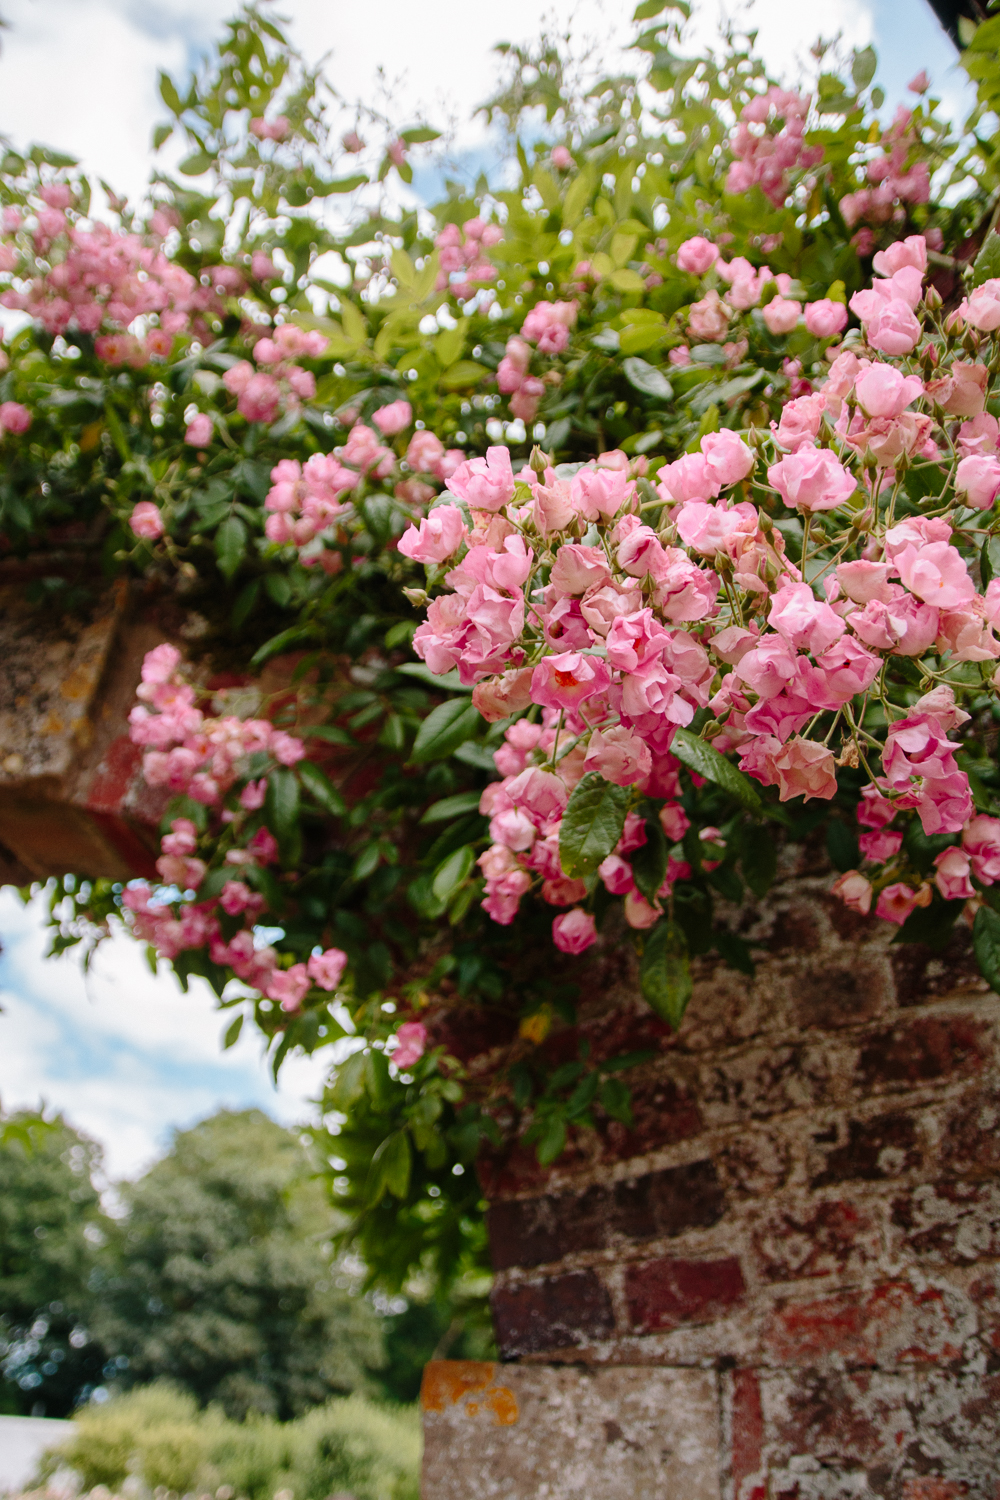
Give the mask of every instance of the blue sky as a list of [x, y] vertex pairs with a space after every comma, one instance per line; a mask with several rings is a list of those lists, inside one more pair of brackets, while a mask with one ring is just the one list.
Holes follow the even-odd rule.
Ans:
[[[286, 1121], [304, 1118], [320, 1082], [321, 1063], [305, 1059], [288, 1063], [275, 1092], [254, 1037], [248, 1034], [227, 1054], [219, 1051], [223, 1024], [206, 989], [196, 986], [185, 997], [167, 972], [154, 980], [140, 951], [122, 936], [106, 946], [85, 984], [74, 957], [46, 961], [40, 909], [24, 909], [10, 891], [0, 895], [0, 1099], [7, 1108], [47, 1101], [103, 1143], [112, 1177], [137, 1171], [163, 1148], [172, 1127], [188, 1125], [221, 1105], [258, 1105]], [[90, 169], [136, 197], [147, 177], [151, 128], [163, 116], [155, 85], [160, 67], [179, 78], [233, 9], [234, 0], [3, 0], [10, 26], [0, 51], [0, 131], [21, 145], [36, 139], [80, 155]], [[432, 121], [455, 124], [454, 146], [473, 164], [490, 148], [479, 125], [469, 123], [473, 108], [495, 85], [494, 41], [531, 39], [546, 20], [563, 25], [573, 13], [575, 33], [603, 39], [608, 66], [631, 35], [631, 7], [616, 0], [560, 0], [541, 12], [535, 0], [509, 0], [495, 9], [468, 5], [468, 0], [381, 0], [377, 7], [312, 0], [288, 0], [275, 11], [290, 16], [292, 37], [311, 60], [330, 53], [329, 76], [346, 98], [382, 96], [403, 124], [423, 107]], [[819, 9], [794, 0], [756, 0], [725, 8], [758, 28], [760, 49], [774, 71], [792, 83], [820, 27], [827, 38], [841, 31], [846, 45], [876, 44], [888, 112], [906, 96], [906, 82], [924, 66], [952, 112], [968, 107], [954, 53], [925, 0], [829, 0]], [[708, 38], [716, 24], [720, 4], [695, 2], [696, 32]]]

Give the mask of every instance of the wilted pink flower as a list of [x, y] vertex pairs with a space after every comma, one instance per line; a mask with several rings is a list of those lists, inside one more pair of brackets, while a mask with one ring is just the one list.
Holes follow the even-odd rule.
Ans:
[[[917, 905], [925, 906], [929, 904], [932, 893], [929, 885], [917, 892], [903, 882], [896, 882], [884, 888], [879, 894], [876, 909], [876, 915], [901, 926]], [[926, 889], [926, 898], [922, 895]]]
[[828, 800], [837, 793], [834, 756], [828, 748], [819, 743], [796, 736], [771, 756], [771, 769], [779, 789], [779, 801], [785, 801], [800, 795], [807, 801], [813, 798]]
[[591, 737], [584, 764], [585, 772], [597, 771], [609, 782], [622, 787], [634, 785], [648, 777], [652, 768], [652, 760], [649, 748], [641, 738], [622, 724], [603, 731], [595, 730]]
[[130, 525], [135, 535], [144, 539], [155, 540], [164, 534], [165, 528], [161, 512], [154, 502], [143, 501], [137, 503], [134, 507], [130, 517]]
[[591, 946], [596, 940], [596, 926], [594, 917], [577, 906], [571, 911], [555, 918], [552, 925], [553, 941], [558, 949], [566, 954], [578, 955]]
[[849, 909], [865, 914], [870, 911], [872, 896], [872, 888], [870, 883], [859, 871], [851, 870], [840, 876], [835, 882], [832, 888], [833, 893], [839, 897]]

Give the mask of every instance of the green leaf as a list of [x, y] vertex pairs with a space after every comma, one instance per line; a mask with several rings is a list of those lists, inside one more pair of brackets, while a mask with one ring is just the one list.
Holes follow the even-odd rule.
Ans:
[[714, 782], [735, 798], [748, 810], [757, 815], [762, 815], [764, 810], [762, 802], [749, 779], [705, 741], [686, 729], [678, 729], [671, 744], [671, 752], [691, 769], [703, 777]]
[[373, 1048], [364, 1054], [364, 1081], [366, 1090], [373, 1105], [377, 1110], [384, 1113], [392, 1107], [394, 1090], [389, 1071], [388, 1061], [384, 1052]]
[[728, 966], [751, 977], [755, 974], [755, 966], [749, 947], [743, 939], [728, 930], [722, 929], [714, 934], [715, 948]]
[[607, 279], [609, 284], [617, 290], [627, 294], [645, 292], [645, 282], [643, 278], [638, 272], [625, 268], [614, 269]]
[[589, 201], [594, 185], [590, 173], [585, 171], [578, 174], [569, 185], [564, 199], [562, 216], [564, 227], [571, 228], [578, 223]]
[[300, 728], [299, 732], [302, 739], [314, 738], [340, 746], [347, 746], [354, 745], [355, 741], [348, 732], [336, 726], [312, 726]]
[[400, 132], [400, 139], [410, 145], [428, 143], [440, 138], [441, 132], [430, 127], [423, 126], [406, 129]]
[[485, 377], [491, 373], [486, 367], [471, 360], [460, 360], [448, 369], [440, 378], [439, 384], [446, 390], [451, 391], [468, 388], [477, 384]]
[[629, 791], [606, 781], [595, 771], [584, 776], [574, 789], [561, 823], [559, 839], [560, 857], [563, 872], [571, 878], [580, 878], [593, 873], [614, 848], [621, 836], [630, 799]]
[[334, 817], [341, 818], [346, 814], [346, 805], [342, 796], [322, 770], [308, 759], [298, 762], [296, 767], [301, 782], [312, 797], [324, 810]]
[[180, 162], [178, 169], [182, 174], [189, 176], [200, 176], [211, 168], [215, 160], [207, 151], [197, 151]]
[[411, 760], [418, 764], [446, 758], [475, 733], [481, 722], [478, 710], [465, 699], [451, 699], [435, 708], [421, 724], [411, 754]]
[[846, 824], [839, 819], [833, 818], [828, 825], [826, 839], [828, 854], [835, 869], [841, 874], [856, 869], [860, 859], [860, 851], [856, 836]]
[[474, 866], [475, 854], [471, 845], [465, 845], [448, 856], [435, 871], [431, 887], [433, 895], [438, 901], [447, 902], [458, 888], [465, 882]]
[[333, 1108], [343, 1113], [347, 1113], [351, 1107], [361, 1096], [364, 1090], [365, 1054], [361, 1049], [350, 1055], [336, 1070], [329, 1092], [330, 1103]]
[[293, 771], [286, 766], [279, 766], [269, 773], [265, 805], [265, 815], [267, 824], [278, 842], [284, 867], [293, 867], [297, 862], [301, 848], [301, 834], [299, 824], [299, 783]]
[[405, 1198], [409, 1189], [412, 1156], [408, 1132], [398, 1129], [384, 1139], [377, 1148], [373, 1156], [366, 1185], [366, 1199], [370, 1205], [378, 1204], [387, 1192], [398, 1199]]
[[567, 1135], [566, 1120], [560, 1115], [551, 1115], [547, 1121], [542, 1131], [537, 1149], [537, 1159], [541, 1165], [550, 1165], [561, 1153], [565, 1147]]
[[893, 938], [893, 944], [919, 943], [936, 951], [942, 950], [952, 937], [955, 923], [965, 907], [964, 901], [944, 901], [936, 892], [931, 904], [928, 908], [915, 907]]
[[239, 1037], [243, 1026], [244, 1017], [241, 1012], [231, 1023], [225, 1032], [223, 1040], [223, 1050], [228, 1050], [235, 1044]]
[[474, 686], [462, 684], [458, 672], [454, 671], [437, 676], [423, 662], [407, 662], [394, 669], [400, 673], [414, 678], [442, 691], [471, 694]]
[[978, 287], [989, 279], [1000, 278], [1000, 235], [995, 229], [990, 231], [973, 265], [973, 286]]
[[775, 843], [766, 830], [754, 828], [748, 835], [741, 859], [741, 864], [743, 876], [751, 891], [761, 899], [765, 896], [773, 883], [777, 872], [777, 849]]
[[314, 638], [313, 628], [309, 626], [294, 626], [278, 634], [262, 645], [253, 655], [249, 663], [250, 669], [258, 669], [272, 659], [290, 649]]
[[646, 819], [646, 843], [632, 852], [630, 861], [636, 885], [650, 903], [654, 901], [666, 875], [668, 860], [668, 847], [665, 835], [659, 821], [655, 819]]
[[621, 1079], [609, 1078], [602, 1083], [598, 1093], [598, 1101], [609, 1117], [631, 1127], [633, 1120], [631, 1105], [631, 1090]]
[[642, 393], [661, 400], [670, 400], [673, 395], [673, 388], [662, 371], [637, 356], [632, 356], [623, 360], [622, 368], [627, 380], [634, 388]]
[[995, 992], [1000, 993], [1000, 915], [984, 905], [976, 914], [973, 929], [974, 950], [981, 973]]
[[1000, 537], [993, 535], [986, 535], [980, 553], [980, 564], [981, 580], [984, 588], [991, 582], [994, 577], [1000, 575]]
[[231, 614], [231, 622], [235, 630], [240, 629], [255, 608], [260, 593], [260, 579], [256, 578], [247, 583], [237, 596]]
[[247, 529], [244, 523], [238, 516], [230, 515], [219, 526], [215, 535], [215, 548], [219, 569], [228, 580], [232, 578], [238, 569], [246, 551], [247, 537]]
[[877, 55], [873, 47], [869, 46], [854, 52], [852, 63], [852, 78], [856, 88], [860, 91], [868, 86], [874, 77], [877, 66]]
[[160, 97], [166, 106], [175, 116], [179, 116], [183, 111], [183, 105], [174, 83], [167, 73], [160, 71], [158, 81]]
[[314, 184], [315, 196], [321, 198], [331, 195], [349, 193], [368, 182], [367, 174], [355, 174], [346, 177], [324, 181], [318, 178]]
[[675, 1031], [679, 1028], [693, 988], [686, 941], [680, 928], [673, 922], [662, 920], [651, 932], [646, 940], [640, 967], [640, 985], [643, 996], [657, 1015], [668, 1022]]
[[420, 819], [421, 826], [450, 820], [470, 811], [478, 810], [481, 794], [477, 791], [469, 791], [456, 794], [438, 801], [431, 805]]

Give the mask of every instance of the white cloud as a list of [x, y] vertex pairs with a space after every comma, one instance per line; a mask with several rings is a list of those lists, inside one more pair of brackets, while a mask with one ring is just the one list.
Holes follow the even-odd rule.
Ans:
[[309, 1117], [308, 1099], [318, 1092], [330, 1057], [290, 1058], [281, 1071], [279, 1088], [272, 1084], [258, 1034], [249, 1026], [234, 1047], [223, 1054], [220, 1037], [234, 1012], [218, 1013], [209, 987], [195, 980], [186, 996], [166, 969], [154, 978], [145, 962], [142, 949], [124, 934], [109, 940], [85, 977], [75, 954], [47, 960], [42, 901], [23, 907], [11, 890], [0, 893], [0, 929], [5, 947], [0, 962], [0, 1096], [6, 1109], [36, 1106], [42, 1099], [105, 1145], [107, 1171], [112, 1178], [138, 1171], [164, 1148], [171, 1127], [190, 1124], [223, 1105], [242, 1107], [257, 1105], [288, 1124]]

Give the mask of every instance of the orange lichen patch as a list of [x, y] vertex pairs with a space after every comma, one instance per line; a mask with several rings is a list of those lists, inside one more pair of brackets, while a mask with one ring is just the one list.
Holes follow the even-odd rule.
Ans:
[[519, 1410], [516, 1398], [512, 1390], [505, 1386], [493, 1386], [487, 1390], [483, 1397], [483, 1404], [493, 1412], [496, 1425], [504, 1426], [516, 1424], [519, 1418]]
[[443, 1412], [449, 1405], [454, 1405], [475, 1392], [485, 1391], [490, 1385], [497, 1367], [494, 1362], [463, 1361], [432, 1361], [424, 1369], [421, 1388], [421, 1403], [425, 1411]]
[[60, 693], [63, 698], [71, 702], [87, 700], [93, 693], [102, 663], [99, 659], [82, 662], [75, 667], [60, 685]]

